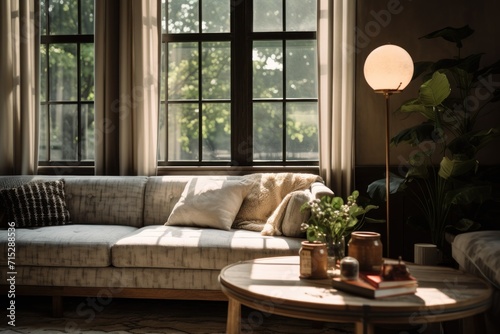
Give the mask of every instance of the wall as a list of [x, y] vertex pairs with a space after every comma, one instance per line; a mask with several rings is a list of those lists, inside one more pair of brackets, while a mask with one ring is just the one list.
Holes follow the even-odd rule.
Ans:
[[[473, 35], [463, 41], [462, 56], [483, 52], [482, 65], [489, 65], [500, 59], [500, 46], [497, 42], [500, 35], [500, 27], [498, 13], [500, 13], [500, 0], [357, 0], [356, 108], [355, 161], [356, 166], [355, 187], [363, 193], [370, 182], [384, 177], [385, 169], [385, 103], [382, 95], [374, 93], [364, 79], [363, 68], [366, 57], [376, 47], [389, 43], [398, 45], [407, 50], [415, 61], [433, 60], [456, 57], [455, 45], [442, 39], [418, 39], [422, 36], [447, 26], [460, 27], [468, 24], [475, 31]], [[403, 223], [415, 208], [412, 201], [399, 194], [391, 198], [390, 256], [402, 255], [405, 260], [413, 260], [413, 243], [418, 242], [429, 242], [428, 234], [410, 229]], [[401, 103], [417, 96], [418, 89], [422, 81], [418, 79], [408, 85], [404, 92], [391, 96], [390, 135], [395, 135], [402, 129], [418, 124], [424, 120], [423, 116], [416, 115], [408, 116], [393, 113]], [[403, 162], [408, 156], [412, 148], [404, 144], [390, 149], [391, 159], [391, 170], [396, 173], [404, 171]], [[500, 165], [500, 155], [496, 152], [500, 139], [497, 145], [490, 145], [490, 152], [484, 150], [479, 157], [481, 164]], [[500, 127], [500, 103], [497, 103], [495, 112], [482, 121]], [[382, 241], [386, 240], [385, 225], [368, 225], [363, 228], [377, 231], [382, 234]], [[377, 218], [385, 219], [385, 207], [381, 207], [375, 214]], [[500, 76], [496, 76], [492, 82], [500, 89]]]
[[[497, 42], [500, 35], [500, 27], [498, 13], [500, 13], [500, 1], [488, 0], [357, 0], [357, 51], [356, 100], [356, 166], [385, 165], [385, 103], [382, 95], [373, 93], [363, 77], [363, 67], [365, 59], [372, 50], [381, 45], [389, 43], [399, 45], [409, 52], [414, 61], [435, 60], [446, 57], [453, 57], [457, 54], [454, 44], [440, 39], [418, 39], [424, 35], [447, 26], [460, 27], [468, 24], [476, 32], [465, 40], [462, 55], [485, 52], [481, 65], [488, 65], [500, 59], [500, 46]], [[390, 118], [390, 134], [394, 135], [407, 126], [420, 123], [423, 118], [392, 114]], [[401, 103], [416, 96], [421, 80], [417, 79], [408, 86], [403, 93], [391, 96], [391, 111], [395, 111]], [[399, 165], [402, 158], [407, 157], [408, 148], [402, 146], [391, 149], [391, 165]], [[483, 152], [481, 163], [500, 164], [500, 155]], [[500, 111], [484, 122], [495, 123], [500, 127]], [[500, 77], [495, 78], [497, 87], [500, 88]], [[500, 102], [496, 108], [500, 109]]]

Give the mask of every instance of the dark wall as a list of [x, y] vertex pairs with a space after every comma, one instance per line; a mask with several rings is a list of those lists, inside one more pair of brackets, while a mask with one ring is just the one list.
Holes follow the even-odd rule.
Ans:
[[[500, 45], [498, 41], [500, 34], [500, 27], [498, 13], [500, 13], [500, 1], [492, 0], [365, 0], [357, 0], [357, 38], [356, 111], [356, 166], [383, 165], [385, 162], [385, 125], [384, 120], [385, 106], [383, 97], [373, 92], [364, 79], [363, 72], [364, 61], [370, 52], [377, 47], [389, 43], [399, 45], [409, 52], [414, 61], [435, 60], [456, 55], [455, 45], [440, 39], [418, 39], [424, 35], [447, 26], [460, 27], [468, 24], [476, 32], [464, 41], [462, 56], [484, 52], [481, 65], [488, 65], [500, 59]], [[407, 118], [403, 115], [392, 114], [390, 120], [390, 134], [396, 134], [399, 130], [418, 123], [423, 119], [416, 116]], [[391, 111], [395, 110], [402, 102], [416, 96], [421, 81], [417, 79], [408, 86], [403, 93], [391, 96]], [[398, 165], [403, 157], [407, 157], [408, 147], [398, 147], [391, 150], [391, 165]], [[500, 164], [500, 155], [483, 152], [481, 163]], [[490, 115], [484, 122], [499, 124], [500, 111]], [[496, 77], [494, 84], [500, 88], [500, 77]]]
[[[389, 43], [398, 45], [407, 50], [415, 61], [434, 60], [453, 57], [457, 54], [454, 44], [440, 39], [420, 39], [418, 38], [446, 26], [459, 27], [469, 25], [476, 32], [463, 43], [462, 56], [485, 52], [481, 64], [488, 65], [500, 59], [500, 45], [497, 41], [500, 34], [500, 27], [498, 15], [500, 11], [500, 2], [495, 0], [357, 0], [356, 104], [355, 108], [356, 122], [355, 188], [364, 193], [368, 184], [377, 179], [383, 178], [385, 170], [385, 103], [382, 95], [374, 93], [364, 79], [363, 68], [366, 57], [376, 47]], [[428, 236], [424, 233], [413, 230], [403, 224], [407, 216], [415, 210], [414, 203], [403, 195], [397, 194], [391, 200], [391, 208], [390, 247], [392, 256], [403, 255], [404, 260], [413, 261], [413, 243], [418, 242], [429, 242]], [[403, 93], [392, 96], [390, 102], [390, 136], [409, 126], [420, 123], [423, 119], [415, 115], [409, 117], [393, 113], [403, 102], [417, 95], [421, 80], [417, 79], [408, 86]], [[404, 144], [390, 150], [392, 171], [401, 174], [404, 170], [404, 161], [412, 150]], [[500, 165], [500, 156], [496, 149], [500, 144], [500, 139], [497, 145], [491, 145], [489, 151], [483, 151], [480, 156], [481, 165]], [[483, 124], [495, 124], [500, 127], [500, 102], [489, 116], [482, 120]], [[365, 226], [365, 229], [381, 231], [385, 240], [385, 225]], [[381, 207], [375, 214], [385, 219], [385, 208]], [[493, 86], [500, 87], [500, 77], [496, 76], [493, 80]]]

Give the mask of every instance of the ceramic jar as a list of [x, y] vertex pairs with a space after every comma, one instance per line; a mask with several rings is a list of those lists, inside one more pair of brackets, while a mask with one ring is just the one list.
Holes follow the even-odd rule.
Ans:
[[359, 231], [351, 232], [351, 238], [348, 244], [348, 255], [358, 260], [359, 264], [359, 271], [363, 272], [379, 272], [383, 261], [382, 252], [383, 250], [383, 246], [380, 239], [380, 234], [375, 232]]
[[299, 252], [300, 262], [300, 278], [319, 279], [323, 279], [328, 277], [327, 272], [327, 248], [325, 243], [320, 243], [305, 241], [301, 242], [301, 248]]

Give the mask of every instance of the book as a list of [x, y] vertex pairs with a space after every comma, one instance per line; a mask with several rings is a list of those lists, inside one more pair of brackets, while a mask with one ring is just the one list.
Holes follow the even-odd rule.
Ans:
[[339, 278], [333, 278], [332, 283], [332, 287], [338, 290], [343, 291], [365, 297], [374, 299], [379, 298], [409, 294], [414, 294], [417, 290], [417, 284], [413, 284], [394, 287], [386, 288], [376, 288], [362, 279], [354, 280], [342, 280]]
[[376, 288], [388, 288], [409, 285], [416, 285], [417, 281], [414, 276], [409, 275], [407, 279], [386, 280], [379, 274], [370, 273], [366, 273], [360, 272], [359, 274], [360, 278], [369, 283]]

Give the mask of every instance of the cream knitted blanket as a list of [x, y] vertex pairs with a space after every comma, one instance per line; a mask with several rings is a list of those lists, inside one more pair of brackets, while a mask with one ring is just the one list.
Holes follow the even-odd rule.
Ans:
[[249, 191], [243, 202], [232, 226], [234, 228], [258, 231], [265, 235], [277, 235], [281, 234], [279, 230], [291, 193], [295, 191], [308, 189], [313, 182], [322, 182], [322, 178], [314, 174], [298, 173], [259, 173], [243, 176], [250, 182]]

